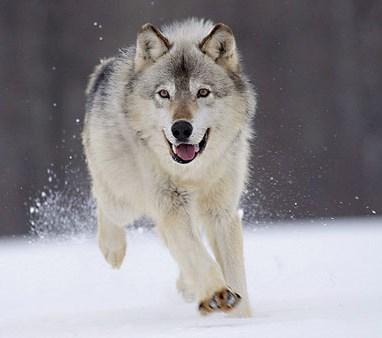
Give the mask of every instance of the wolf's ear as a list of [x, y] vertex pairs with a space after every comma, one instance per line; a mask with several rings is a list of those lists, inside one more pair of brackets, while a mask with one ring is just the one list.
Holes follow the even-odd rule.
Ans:
[[206, 54], [214, 60], [218, 64], [229, 70], [236, 72], [239, 71], [239, 61], [238, 54], [236, 48], [236, 44], [234, 36], [232, 31], [230, 27], [222, 23], [217, 23], [213, 28], [207, 36], [200, 42], [199, 46], [202, 52]]
[[141, 70], [147, 66], [153, 63], [160, 57], [168, 51], [171, 45], [166, 37], [156, 28], [152, 24], [148, 23], [143, 25], [137, 36], [137, 41], [135, 61], [135, 71], [137, 72]]

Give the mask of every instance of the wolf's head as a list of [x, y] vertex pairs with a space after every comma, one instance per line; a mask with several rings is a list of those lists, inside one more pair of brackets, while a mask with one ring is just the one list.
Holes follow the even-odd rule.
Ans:
[[250, 133], [249, 120], [255, 108], [255, 101], [252, 89], [241, 70], [235, 39], [231, 29], [225, 25], [191, 19], [187, 21], [164, 27], [162, 31], [149, 24], [144, 25], [138, 34], [134, 63], [134, 75], [126, 103], [130, 114], [130, 123], [140, 136], [161, 160], [167, 163], [186, 166], [208, 160], [221, 158], [226, 154], [238, 151], [236, 144], [241, 137], [248, 138]]

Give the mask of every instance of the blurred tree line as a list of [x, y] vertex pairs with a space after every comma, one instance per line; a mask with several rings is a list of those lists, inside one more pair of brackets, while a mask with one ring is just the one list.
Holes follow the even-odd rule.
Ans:
[[80, 136], [84, 112], [84, 90], [88, 76], [99, 59], [114, 54], [119, 48], [135, 42], [136, 32], [143, 23], [150, 22], [157, 25], [192, 16], [208, 18], [226, 23], [233, 28], [246, 66], [259, 94], [258, 113], [255, 121], [256, 135], [253, 148], [251, 183], [246, 201], [260, 206], [253, 215], [256, 219], [277, 219], [373, 215], [382, 212], [382, 2], [377, 0], [269, 1], [161, 1], [115, 0], [73, 1], [19, 1], [1, 0], [0, 6], [0, 235], [27, 233], [30, 202], [53, 181], [52, 172], [59, 177], [54, 182], [60, 190], [65, 183], [68, 167], [77, 168], [75, 182], [86, 182], [87, 174], [84, 165]]

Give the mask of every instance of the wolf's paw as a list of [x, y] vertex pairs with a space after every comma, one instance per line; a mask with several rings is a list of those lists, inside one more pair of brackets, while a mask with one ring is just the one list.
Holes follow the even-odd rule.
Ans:
[[181, 274], [180, 274], [177, 280], [176, 286], [178, 291], [186, 302], [191, 302], [195, 300], [195, 295], [191, 288], [185, 280], [183, 275]]
[[214, 293], [211, 298], [202, 301], [199, 305], [199, 310], [201, 314], [205, 315], [214, 312], [219, 311], [228, 312], [234, 309], [239, 303], [241, 299], [240, 295], [227, 288], [221, 290]]
[[111, 242], [107, 241], [100, 238], [98, 242], [99, 242], [99, 245], [100, 249], [106, 260], [112, 267], [112, 268], [119, 269], [124, 259], [126, 251], [126, 241], [123, 237], [123, 240], [119, 241], [117, 242], [119, 243]]

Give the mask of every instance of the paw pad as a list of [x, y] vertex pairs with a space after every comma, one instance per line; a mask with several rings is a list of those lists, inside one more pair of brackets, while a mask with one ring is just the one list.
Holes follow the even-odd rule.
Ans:
[[240, 303], [241, 297], [240, 295], [227, 288], [221, 290], [214, 293], [211, 298], [205, 300], [199, 303], [199, 311], [204, 315], [217, 311], [229, 312]]

